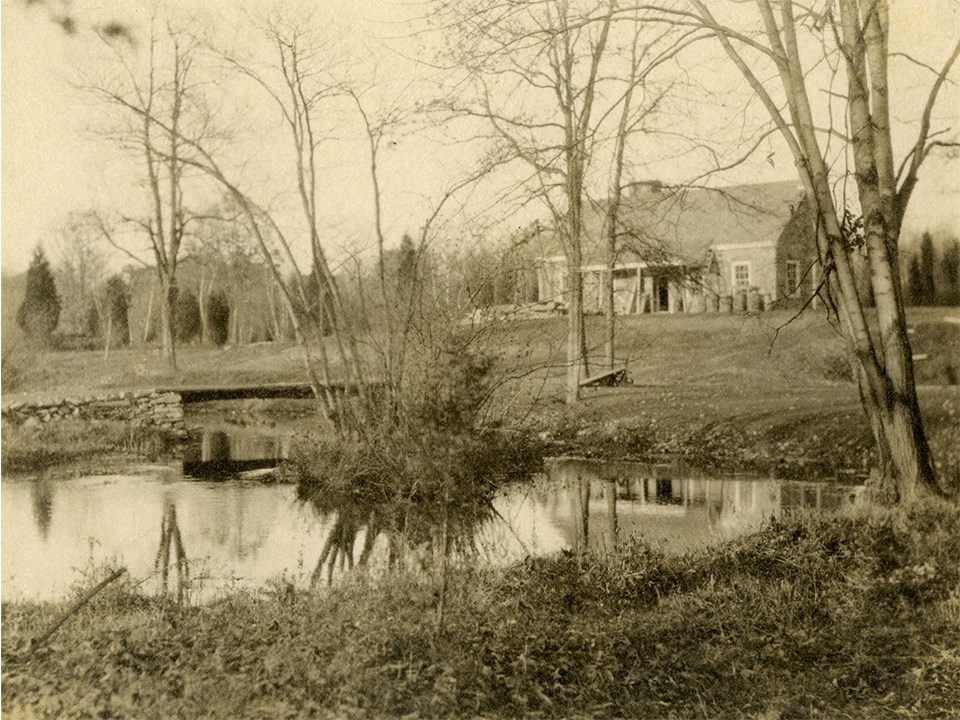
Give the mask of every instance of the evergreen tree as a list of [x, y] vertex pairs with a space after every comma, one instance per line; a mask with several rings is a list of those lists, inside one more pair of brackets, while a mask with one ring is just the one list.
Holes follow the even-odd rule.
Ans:
[[934, 249], [932, 237], [929, 232], [925, 232], [922, 237], [920, 251], [920, 280], [922, 284], [922, 301], [918, 304], [930, 305], [934, 304], [936, 300], [935, 282], [934, 277], [935, 269]]
[[101, 321], [99, 309], [95, 304], [91, 304], [86, 314], [86, 321], [83, 329], [83, 333], [86, 337], [93, 338], [99, 337], [101, 332]]
[[960, 241], [956, 239], [945, 246], [942, 255], [941, 265], [945, 288], [941, 288], [939, 299], [942, 304], [955, 306], [960, 304]]
[[106, 294], [106, 307], [112, 327], [111, 333], [116, 342], [122, 345], [128, 344], [130, 339], [129, 318], [130, 290], [124, 280], [118, 275], [114, 275], [107, 281], [105, 290]]
[[17, 324], [30, 338], [44, 342], [48, 342], [59, 321], [61, 306], [53, 274], [49, 263], [39, 245], [35, 251], [27, 272], [25, 297], [17, 312]]
[[224, 293], [218, 290], [211, 293], [209, 297], [207, 309], [210, 340], [217, 346], [225, 345], [229, 336], [229, 327], [230, 309], [227, 297]]
[[174, 300], [174, 323], [175, 339], [180, 342], [190, 342], [201, 336], [202, 324], [198, 300], [195, 294], [188, 290], [177, 290]]

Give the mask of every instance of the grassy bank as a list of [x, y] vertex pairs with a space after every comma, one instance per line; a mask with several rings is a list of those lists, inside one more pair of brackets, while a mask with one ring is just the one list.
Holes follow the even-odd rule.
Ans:
[[426, 576], [397, 575], [371, 587], [359, 579], [326, 595], [297, 594], [281, 586], [262, 596], [237, 595], [203, 608], [181, 608], [143, 598], [122, 587], [107, 589], [31, 655], [27, 645], [57, 618], [64, 604], [23, 605], [3, 607], [3, 710], [15, 717], [281, 717], [766, 717], [960, 717], [960, 512], [942, 507], [907, 515], [879, 514], [785, 521], [722, 547], [681, 558], [667, 558], [640, 544], [629, 544], [616, 556], [564, 556], [530, 561], [504, 570], [460, 571], [449, 577], [442, 626], [439, 622], [439, 580]]
[[5, 475], [41, 472], [51, 470], [65, 474], [102, 473], [113, 463], [127, 462], [133, 458], [154, 460], [169, 455], [181, 442], [174, 432], [111, 421], [90, 421], [67, 419], [34, 426], [15, 426], [3, 423], [0, 461]]
[[[648, 459], [665, 455], [681, 457], [690, 464], [706, 468], [770, 472], [781, 477], [832, 477], [838, 474], [865, 476], [874, 464], [873, 441], [853, 387], [813, 387], [763, 391], [757, 388], [720, 388], [715, 386], [633, 387], [592, 390], [586, 402], [570, 407], [558, 402], [543, 406], [526, 420], [528, 425], [548, 442], [550, 454], [565, 453], [592, 457]], [[926, 431], [939, 477], [960, 488], [960, 388], [921, 388], [920, 395]]]
[[[843, 354], [843, 341], [819, 313], [808, 312], [784, 327], [791, 315], [775, 312], [752, 318], [711, 315], [654, 315], [620, 318], [617, 355], [626, 365], [634, 384], [616, 388], [584, 389], [582, 403], [572, 407], [563, 404], [565, 320], [557, 318], [506, 323], [485, 328], [481, 341], [498, 358], [494, 372], [505, 379], [486, 419], [543, 435], [551, 452], [645, 458], [665, 454], [680, 455], [694, 464], [810, 476], [863, 472], [872, 465], [871, 440]], [[16, 389], [5, 389], [4, 400], [56, 395], [66, 396], [176, 384], [193, 385], [294, 381], [302, 378], [299, 351], [292, 345], [265, 344], [217, 349], [184, 346], [178, 354], [181, 370], [177, 375], [164, 374], [156, 348], [116, 350], [106, 360], [97, 352], [39, 353], [31, 357]], [[914, 308], [909, 311], [914, 352], [926, 358], [916, 361], [920, 400], [939, 473], [950, 482], [960, 482], [960, 385], [954, 384], [960, 371], [960, 326], [945, 321], [958, 311], [948, 308]], [[309, 403], [290, 402], [273, 405], [256, 402], [220, 404], [213, 413], [188, 409], [188, 423], [221, 422], [283, 424], [312, 423]], [[590, 338], [600, 338], [600, 318], [589, 318]]]
[[[754, 386], [765, 389], [849, 384], [850, 373], [843, 356], [843, 340], [819, 312], [807, 312], [791, 322], [792, 314], [780, 310], [755, 316], [662, 314], [624, 317], [618, 319], [617, 355], [638, 385], [672, 386], [681, 385]], [[161, 385], [207, 385], [299, 381], [303, 379], [302, 358], [297, 346], [287, 343], [259, 343], [221, 348], [186, 346], [178, 348], [178, 372], [170, 373], [164, 368], [158, 348], [143, 346], [114, 350], [106, 358], [98, 351], [57, 352], [17, 347], [8, 354], [9, 378], [5, 378], [4, 395], [11, 400], [50, 395], [82, 395], [95, 392], [149, 388]], [[477, 342], [499, 358], [498, 371], [520, 378], [509, 387], [526, 398], [562, 399], [566, 322], [562, 317], [492, 324], [481, 329]], [[918, 384], [955, 385], [960, 381], [960, 325], [945, 321], [960, 316], [957, 308], [911, 308], [908, 312], [914, 353], [926, 357], [916, 363]], [[593, 360], [599, 362], [601, 354], [602, 318], [589, 317], [587, 325]], [[327, 351], [332, 359], [338, 356], [333, 338]]]

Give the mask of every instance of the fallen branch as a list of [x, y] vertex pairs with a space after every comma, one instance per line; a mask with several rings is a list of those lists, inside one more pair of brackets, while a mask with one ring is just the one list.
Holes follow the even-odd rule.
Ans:
[[127, 568], [121, 568], [89, 590], [81, 597], [46, 631], [41, 635], [31, 640], [29, 652], [32, 654], [35, 650], [43, 644], [74, 614], [92, 599], [96, 595], [107, 586], [125, 573]]

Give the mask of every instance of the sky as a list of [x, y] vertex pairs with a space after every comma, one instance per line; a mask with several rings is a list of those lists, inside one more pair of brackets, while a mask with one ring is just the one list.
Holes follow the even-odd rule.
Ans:
[[[130, 215], [143, 214], [145, 197], [138, 158], [128, 156], [103, 139], [112, 113], [75, 86], [99, 71], [98, 41], [83, 24], [75, 37], [64, 34], [42, 7], [24, 7], [22, 2], [6, 0], [3, 5], [2, 50], [2, 204], [0, 245], [4, 271], [24, 270], [38, 242], [55, 259], [58, 252], [58, 232], [71, 212], [82, 212], [93, 208]], [[248, 83], [230, 89], [247, 94], [243, 103], [220, 118], [233, 135], [231, 142], [244, 163], [231, 166], [258, 201], [277, 210], [282, 225], [299, 230], [298, 199], [292, 181], [289, 142], [276, 109]], [[328, 233], [342, 237], [342, 246], [351, 247], [370, 235], [372, 196], [366, 140], [354, 118], [350, 132], [322, 146], [320, 202]], [[426, 199], [442, 194], [450, 172], [430, 174], [449, 160], [417, 138], [395, 138], [385, 145], [380, 157], [387, 233], [398, 242], [403, 232], [415, 232], [424, 219]], [[396, 28], [383, 11], [371, 20], [363, 4], [345, 0], [326, 0], [317, 24], [361, 57], [378, 35], [396, 34]], [[249, 13], [260, 14], [266, 3], [207, 1], [204, 10], [224, 22], [218, 25], [217, 45], [229, 48], [235, 41], [234, 28]], [[78, 24], [121, 18], [142, 34], [149, 23], [143, 9], [148, 4], [108, 2], [91, 10], [77, 3]], [[388, 59], [392, 71], [402, 70], [382, 84], [383, 95], [401, 94], [416, 64], [390, 53]], [[220, 191], [209, 184], [195, 187], [202, 199], [192, 198], [195, 205], [215, 201]], [[145, 245], [132, 240], [130, 247], [140, 250]], [[424, 163], [424, 153], [432, 155], [430, 163]]]
[[[2, 0], [2, 37], [2, 128], [0, 132], [0, 251], [4, 272], [24, 271], [38, 243], [56, 259], [58, 230], [70, 214], [94, 208], [117, 211], [141, 207], [144, 197], [135, 163], [102, 140], [105, 110], [72, 86], [79, 70], [96, 69], [95, 39], [84, 27], [102, 18], [128, 20], [136, 28], [145, 25], [144, 2], [108, 0], [98, 3], [75, 2], [81, 32], [72, 37], [63, 33], [43, 6], [26, 7], [24, 0]], [[416, 232], [438, 197], [476, 158], [475, 151], [462, 144], [446, 142], [422, 129], [390, 139], [381, 157], [385, 225], [390, 244], [406, 232]], [[350, 0], [328, 0], [316, 9], [318, 22], [358, 59], [375, 62], [383, 87], [380, 95], [408, 100], [418, 87], [407, 82], [426, 71], [404, 56], [422, 53], [415, 40], [403, 39], [404, 21], [419, 4], [357, 2]], [[344, 254], [372, 247], [372, 200], [364, 137], [353, 129], [332, 140], [322, 153], [323, 182], [320, 205], [324, 210], [326, 234], [337, 239]], [[284, 137], [273, 138], [262, 129], [275, 127], [280, 118], [248, 88], [233, 90], [251, 93], [245, 111], [228, 118], [237, 132], [233, 141], [247, 161], [236, 171], [295, 228], [296, 196], [289, 182], [289, 150]], [[953, 39], [960, 36], [960, 4], [953, 0], [895, 0], [895, 48], [911, 48], [933, 63], [942, 62]], [[927, 229], [960, 233], [960, 158], [946, 161], [931, 158], [924, 168], [905, 226], [905, 237]], [[728, 175], [723, 182], [795, 179], [792, 160], [774, 143], [771, 156], [759, 158]], [[200, 6], [217, 21], [218, 42], [229, 43], [242, 13], [262, 10], [264, 2], [207, 0]], [[921, 70], [909, 67], [895, 117], [916, 116], [928, 79]], [[937, 117], [960, 119], [960, 93], [955, 85], [944, 91]], [[645, 167], [649, 175], [675, 181], [693, 169], [673, 163]], [[377, 38], [389, 38], [390, 50], [383, 49]], [[960, 66], [952, 76], [960, 80]]]

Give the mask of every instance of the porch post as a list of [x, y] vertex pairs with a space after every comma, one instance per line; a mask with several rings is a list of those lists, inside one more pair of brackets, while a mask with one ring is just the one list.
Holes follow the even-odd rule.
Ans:
[[635, 314], [642, 314], [642, 271], [640, 266], [636, 267], [635, 290]]

